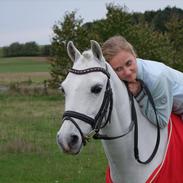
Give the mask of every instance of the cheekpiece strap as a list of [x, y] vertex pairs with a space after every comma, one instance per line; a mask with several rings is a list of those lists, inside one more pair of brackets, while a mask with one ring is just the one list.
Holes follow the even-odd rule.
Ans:
[[80, 75], [89, 73], [94, 72], [103, 72], [109, 79], [110, 77], [110, 76], [109, 72], [105, 69], [101, 67], [92, 67], [94, 68], [90, 68], [81, 70], [73, 69], [74, 68], [70, 69], [69, 68], [69, 72]]

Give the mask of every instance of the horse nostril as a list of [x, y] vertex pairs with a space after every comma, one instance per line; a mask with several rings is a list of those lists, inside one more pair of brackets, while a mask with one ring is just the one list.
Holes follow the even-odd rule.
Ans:
[[56, 138], [59, 139], [59, 133], [57, 133]]
[[72, 146], [76, 144], [78, 142], [79, 138], [77, 135], [71, 135], [71, 139], [69, 144]]

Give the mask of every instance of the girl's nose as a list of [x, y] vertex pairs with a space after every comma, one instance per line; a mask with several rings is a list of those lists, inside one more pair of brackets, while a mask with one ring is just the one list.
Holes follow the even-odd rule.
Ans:
[[130, 69], [124, 69], [123, 73], [124, 77], [131, 75], [131, 73]]

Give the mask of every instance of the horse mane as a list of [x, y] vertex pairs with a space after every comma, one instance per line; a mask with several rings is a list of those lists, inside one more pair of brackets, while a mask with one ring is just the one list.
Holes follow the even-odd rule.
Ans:
[[82, 54], [85, 59], [91, 59], [93, 56], [93, 54], [91, 50], [87, 50], [82, 53]]

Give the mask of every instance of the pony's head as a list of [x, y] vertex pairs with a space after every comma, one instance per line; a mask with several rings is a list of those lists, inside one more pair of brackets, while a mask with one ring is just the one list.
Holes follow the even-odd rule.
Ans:
[[65, 111], [63, 117], [63, 122], [61, 127], [57, 134], [57, 140], [59, 145], [63, 151], [72, 154], [76, 154], [80, 152], [82, 145], [86, 143], [87, 139], [98, 131], [106, 124], [104, 118], [109, 118], [111, 111], [109, 110], [111, 107], [112, 93], [109, 80], [110, 75], [106, 69], [107, 66], [102, 53], [101, 49], [99, 45], [96, 41], [91, 41], [91, 50], [86, 51], [81, 54], [71, 41], [67, 45], [67, 51], [69, 56], [73, 62], [73, 66], [66, 78], [61, 84], [61, 88], [65, 95]]

